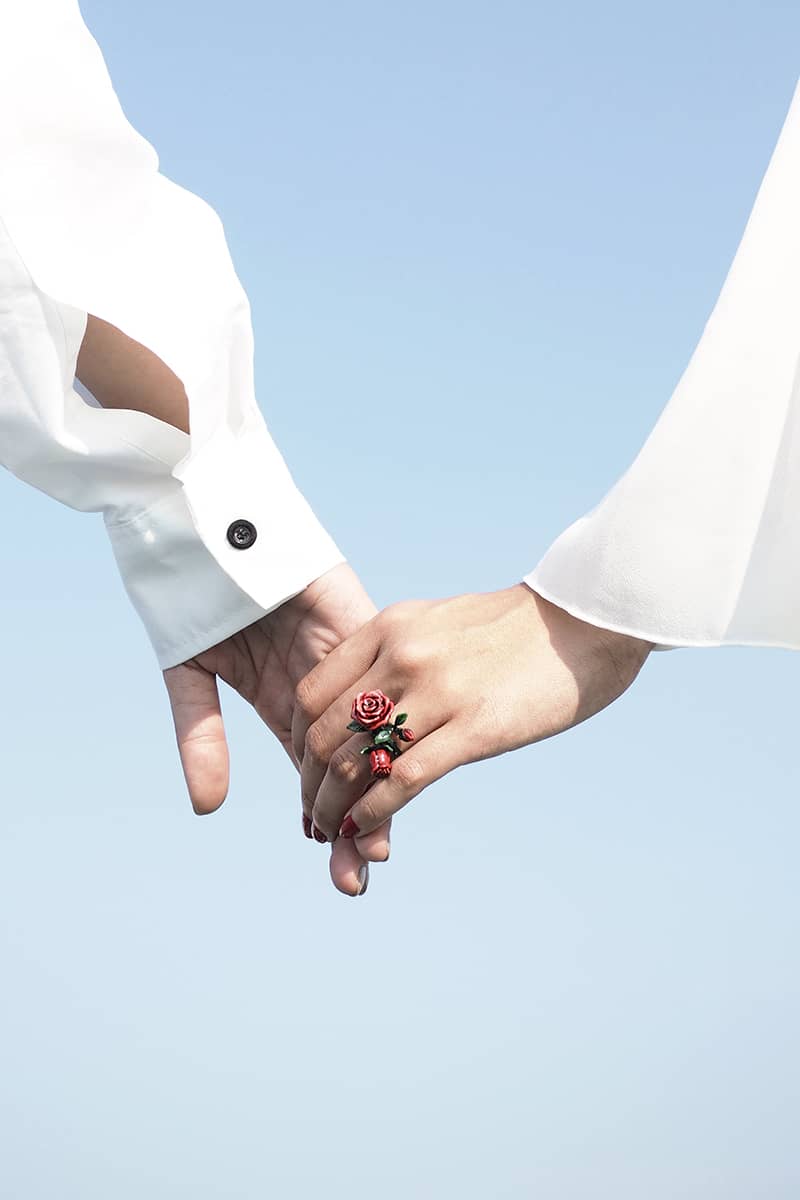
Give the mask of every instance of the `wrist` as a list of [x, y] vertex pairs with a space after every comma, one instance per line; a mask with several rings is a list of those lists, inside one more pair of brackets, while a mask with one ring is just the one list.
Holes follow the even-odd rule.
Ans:
[[579, 708], [581, 719], [605, 706], [624, 692], [634, 681], [653, 647], [653, 643], [588, 622], [575, 616], [539, 594], [528, 584], [521, 584], [521, 589], [527, 592], [538, 610], [538, 617], [546, 628], [551, 644], [576, 678], [580, 680], [581, 702]]
[[590, 626], [596, 633], [600, 645], [604, 650], [616, 671], [624, 690], [633, 682], [654, 647], [654, 643], [614, 631], [595, 626]]

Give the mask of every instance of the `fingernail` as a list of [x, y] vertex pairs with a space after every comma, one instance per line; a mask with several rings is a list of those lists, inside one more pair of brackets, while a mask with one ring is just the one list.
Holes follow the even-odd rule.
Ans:
[[328, 839], [325, 834], [316, 827], [316, 825], [312, 825], [312, 830], [314, 839], [321, 843], [326, 843]]
[[352, 838], [358, 835], [360, 831], [358, 826], [350, 814], [348, 812], [342, 823], [340, 830], [340, 836], [344, 838]]
[[361, 896], [365, 894], [369, 883], [369, 870], [367, 864], [364, 864], [359, 870], [358, 875], [359, 889], [356, 895]]
[[303, 825], [303, 830], [306, 838], [311, 839], [313, 835], [312, 834], [312, 824], [311, 820], [307, 816], [303, 815], [302, 821]]

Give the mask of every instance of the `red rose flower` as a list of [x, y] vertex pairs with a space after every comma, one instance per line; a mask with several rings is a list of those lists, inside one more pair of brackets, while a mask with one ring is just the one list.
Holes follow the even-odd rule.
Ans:
[[415, 742], [415, 734], [411, 729], [405, 728], [400, 728], [397, 732], [400, 739], [405, 742], [410, 743]]
[[388, 721], [394, 710], [395, 704], [379, 690], [360, 693], [354, 698], [351, 715], [352, 719], [370, 730], [374, 729]]
[[392, 758], [388, 750], [381, 748], [371, 750], [370, 755], [370, 760], [371, 774], [375, 777], [386, 777], [391, 774], [392, 764]]

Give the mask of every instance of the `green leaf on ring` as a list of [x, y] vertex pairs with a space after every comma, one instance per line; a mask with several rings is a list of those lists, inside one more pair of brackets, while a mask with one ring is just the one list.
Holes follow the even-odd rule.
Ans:
[[374, 742], [375, 746], [383, 746], [390, 742], [392, 737], [391, 731], [388, 729], [380, 729], [374, 736]]
[[401, 726], [407, 719], [408, 714], [402, 713], [396, 717], [394, 723], [395, 727]]
[[353, 720], [348, 724], [347, 729], [356, 732], [367, 732], [366, 727], [357, 721]]
[[373, 748], [371, 745], [361, 749], [360, 754], [363, 755], [371, 753], [371, 752]]

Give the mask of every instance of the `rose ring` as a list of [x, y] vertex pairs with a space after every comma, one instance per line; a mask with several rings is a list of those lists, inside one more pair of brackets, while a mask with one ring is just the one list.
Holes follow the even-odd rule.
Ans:
[[392, 721], [395, 705], [381, 690], [360, 692], [354, 699], [351, 714], [352, 719], [347, 728], [354, 732], [367, 732], [371, 734], [372, 742], [361, 750], [361, 754], [369, 754], [371, 774], [377, 778], [390, 776], [393, 760], [401, 753], [398, 741], [409, 743], [415, 741], [415, 734], [409, 729], [403, 727], [408, 715], [402, 712]]

